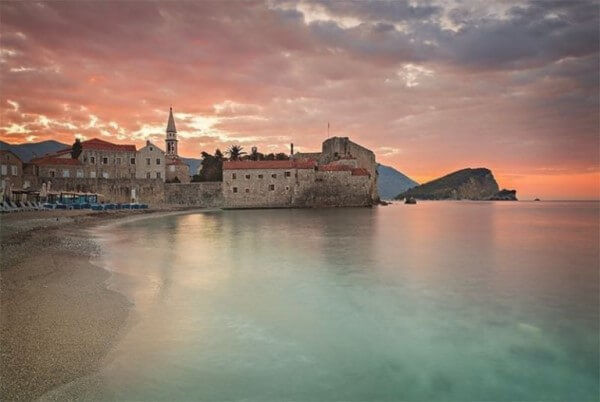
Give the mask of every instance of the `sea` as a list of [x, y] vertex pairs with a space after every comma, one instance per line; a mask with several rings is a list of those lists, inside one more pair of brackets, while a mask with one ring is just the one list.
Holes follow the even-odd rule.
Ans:
[[108, 286], [124, 295], [133, 303], [127, 328], [99, 371], [52, 392], [55, 399], [67, 396], [90, 400], [255, 401], [596, 401], [599, 397], [599, 324], [600, 202], [466, 202], [422, 201], [415, 205], [396, 204], [371, 208], [240, 210], [216, 210], [144, 219], [108, 227], [94, 232], [105, 251], [97, 263], [113, 273]]

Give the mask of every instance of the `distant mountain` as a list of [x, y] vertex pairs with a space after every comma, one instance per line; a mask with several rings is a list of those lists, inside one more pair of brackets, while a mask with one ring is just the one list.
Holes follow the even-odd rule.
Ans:
[[198, 170], [200, 167], [202, 161], [201, 159], [189, 158], [181, 158], [181, 159], [189, 168], [190, 176], [197, 174]]
[[486, 168], [467, 168], [452, 173], [408, 190], [398, 195], [396, 199], [402, 199], [408, 197], [419, 199], [439, 200], [444, 199], [458, 199], [481, 200], [491, 199], [499, 193], [499, 187], [491, 171]]
[[70, 145], [65, 144], [52, 140], [48, 140], [36, 143], [10, 144], [0, 141], [0, 150], [9, 150], [15, 154], [24, 162], [29, 162], [32, 158], [40, 157], [48, 153], [51, 153], [70, 147]]
[[418, 183], [392, 167], [379, 164], [377, 168], [378, 174], [378, 190], [380, 198], [386, 200], [392, 199], [402, 192], [419, 185]]

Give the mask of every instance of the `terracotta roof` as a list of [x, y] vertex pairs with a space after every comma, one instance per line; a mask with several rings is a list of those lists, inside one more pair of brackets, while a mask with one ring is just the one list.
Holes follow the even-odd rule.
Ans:
[[235, 170], [258, 169], [313, 169], [316, 165], [316, 161], [309, 159], [298, 159], [296, 160], [285, 160], [263, 161], [251, 161], [247, 160], [241, 161], [223, 161], [223, 170]]
[[41, 166], [58, 166], [71, 165], [69, 166], [78, 165], [83, 165], [79, 160], [70, 158], [46, 157], [42, 157], [40, 158], [32, 159], [29, 163]]
[[355, 168], [351, 170], [353, 176], [370, 176], [370, 173], [364, 168]]
[[136, 152], [136, 148], [135, 145], [130, 145], [116, 144], [105, 141], [97, 138], [94, 138], [89, 140], [83, 141], [81, 143], [83, 149], [107, 150], [114, 151], [121, 151]]
[[329, 163], [331, 164], [327, 164], [319, 166], [319, 170], [324, 171], [351, 171], [353, 168], [350, 166], [341, 164], [337, 164]]
[[6, 149], [0, 149], [0, 154], [4, 154], [9, 153], [11, 154], [22, 163], [22, 159], [21, 161], [20, 157], [10, 150]]

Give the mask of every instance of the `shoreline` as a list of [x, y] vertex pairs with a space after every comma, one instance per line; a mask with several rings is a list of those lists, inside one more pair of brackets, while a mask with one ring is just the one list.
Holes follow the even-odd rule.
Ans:
[[80, 211], [54, 211], [26, 212], [2, 215], [0, 219], [0, 341], [2, 347], [0, 354], [0, 400], [28, 400], [37, 399], [53, 389], [96, 371], [124, 333], [132, 305], [126, 296], [108, 288], [109, 271], [91, 262], [101, 254], [101, 248], [89, 231], [100, 226], [108, 226], [138, 220], [208, 210], [197, 208], [98, 212]]

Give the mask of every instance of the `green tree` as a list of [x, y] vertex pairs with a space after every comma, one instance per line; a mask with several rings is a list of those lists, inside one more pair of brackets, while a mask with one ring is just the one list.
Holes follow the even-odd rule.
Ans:
[[247, 154], [245, 153], [247, 152], [243, 151], [243, 147], [239, 145], [233, 145], [228, 149], [227, 154], [229, 155], [229, 159], [233, 161], [239, 160], [241, 156]]
[[289, 158], [289, 156], [287, 154], [283, 153], [278, 153], [275, 155], [275, 159], [278, 160], [288, 160]]
[[71, 151], [71, 155], [72, 159], [77, 159], [80, 155], [82, 151], [82, 146], [81, 142], [79, 138], [77, 138], [72, 146]]

